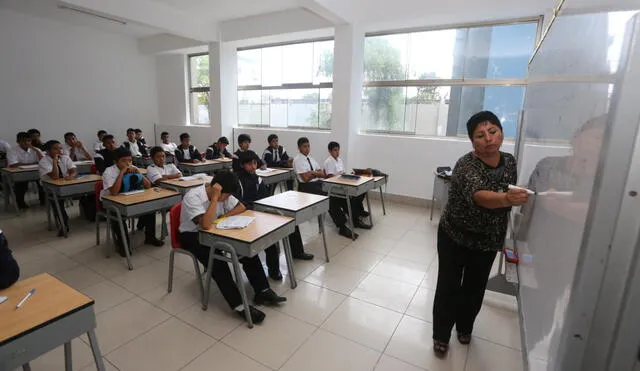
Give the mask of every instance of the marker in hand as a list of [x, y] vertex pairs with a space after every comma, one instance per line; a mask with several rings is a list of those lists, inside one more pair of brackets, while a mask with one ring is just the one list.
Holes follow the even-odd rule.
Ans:
[[569, 191], [548, 191], [538, 192], [530, 190], [526, 188], [521, 187], [514, 185], [508, 185], [508, 189], [517, 190], [525, 190], [528, 195], [549, 196], [565, 196], [569, 197], [573, 196], [573, 192]]
[[512, 190], [516, 190], [527, 191], [525, 192], [529, 195], [536, 195], [536, 192], [525, 188], [514, 185], [509, 184], [508, 187], [508, 189]]
[[22, 305], [23, 304], [35, 293], [36, 289], [34, 288], [35, 289], [31, 289], [27, 294], [16, 306], [16, 310], [20, 308]]

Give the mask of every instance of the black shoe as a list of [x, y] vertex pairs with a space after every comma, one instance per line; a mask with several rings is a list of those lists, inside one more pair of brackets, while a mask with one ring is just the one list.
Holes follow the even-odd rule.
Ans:
[[29, 207], [26, 203], [22, 202], [24, 203], [18, 203], [18, 208], [21, 209], [29, 209]]
[[268, 274], [270, 278], [276, 281], [282, 281], [283, 279], [283, 277], [279, 269], [277, 270], [269, 270]]
[[60, 237], [64, 237], [65, 235], [63, 229], [59, 229], [57, 236]]
[[[266, 316], [265, 313], [254, 307], [250, 305], [249, 308], [250, 316], [254, 324], [258, 324], [262, 322]], [[234, 310], [235, 313], [244, 319], [246, 319], [245, 313], [244, 309], [242, 310]]]
[[369, 224], [361, 220], [359, 220], [353, 224], [355, 228], [365, 229], [369, 230], [372, 229], [372, 225]]
[[370, 215], [370, 213], [366, 211], [362, 211], [360, 214], [360, 217], [369, 217]]
[[342, 236], [349, 238], [353, 238], [357, 239], [359, 236], [358, 234], [352, 231], [346, 226], [342, 226], [341, 228], [340, 226], [339, 234]]
[[144, 242], [145, 245], [150, 245], [158, 247], [160, 247], [164, 245], [164, 241], [158, 239], [154, 237], [152, 238], [146, 238]]
[[278, 296], [272, 289], [268, 288], [268, 289], [258, 293], [254, 296], [254, 303], [257, 305], [264, 305], [262, 304], [273, 305], [287, 301], [285, 297]]
[[293, 256], [293, 259], [302, 260], [313, 260], [314, 256], [313, 254], [303, 252], [302, 254], [296, 255]]

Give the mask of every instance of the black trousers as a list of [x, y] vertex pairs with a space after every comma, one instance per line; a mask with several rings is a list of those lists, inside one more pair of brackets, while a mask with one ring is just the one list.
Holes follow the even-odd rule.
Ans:
[[[59, 199], [58, 202], [58, 206], [61, 212], [64, 223], [67, 227], [68, 228], [69, 227], [68, 222], [68, 216], [66, 212], [65, 205], [65, 203], [63, 199]], [[56, 206], [52, 204], [51, 206], [52, 210], [51, 210], [53, 213], [58, 226], [62, 226], [61, 222], [56, 209]]]
[[443, 342], [448, 343], [454, 323], [459, 334], [471, 334], [475, 319], [481, 308], [485, 291], [492, 265], [496, 255], [496, 251], [477, 251], [471, 250], [454, 242], [443, 230], [439, 227], [437, 244], [438, 254], [438, 277], [433, 309], [433, 339]]
[[[345, 199], [340, 198], [336, 197], [330, 197], [330, 202], [329, 213], [335, 225], [339, 228], [345, 225], [347, 220], [346, 217], [347, 204]], [[316, 182], [299, 183], [298, 188], [300, 192], [322, 195], [326, 196], [328, 194], [322, 190], [322, 182], [318, 181]]]
[[14, 284], [19, 278], [20, 272], [18, 264], [14, 258], [13, 258], [11, 250], [9, 249], [8, 242], [3, 233], [0, 233], [0, 290], [4, 290]]
[[[265, 250], [265, 253], [267, 268], [271, 271], [279, 270], [279, 260], [280, 250], [278, 244], [274, 244]], [[297, 225], [294, 232], [289, 235], [289, 240], [293, 257], [301, 256], [304, 252], [303, 243], [299, 228]]]
[[[155, 213], [151, 213], [139, 217], [138, 225], [143, 226], [145, 231], [145, 240], [150, 240], [155, 238], [155, 229], [156, 225], [155, 218]], [[110, 221], [111, 225], [112, 235], [114, 239], [115, 244], [118, 249], [124, 249], [123, 236], [121, 235], [119, 223], [115, 221]], [[126, 241], [128, 246], [131, 247], [129, 238], [128, 233], [128, 227], [126, 223], [123, 223]]]
[[[233, 309], [242, 304], [242, 300], [241, 295], [234, 280], [228, 263], [220, 260], [214, 259], [211, 273], [223, 296], [231, 308]], [[270, 287], [258, 256], [250, 258], [244, 257], [239, 259], [242, 265], [244, 271], [256, 294]], [[197, 232], [181, 232], [180, 237], [181, 247], [193, 253], [200, 262], [207, 268], [210, 248], [206, 246], [200, 245]], [[216, 253], [222, 253], [218, 249]]]
[[[28, 186], [29, 182], [28, 181], [24, 182], [18, 182], [14, 183], [14, 191], [16, 199], [18, 206], [22, 206], [26, 205], [25, 196], [28, 190]], [[44, 204], [46, 197], [43, 189], [40, 183], [36, 182], [38, 189], [40, 204]]]

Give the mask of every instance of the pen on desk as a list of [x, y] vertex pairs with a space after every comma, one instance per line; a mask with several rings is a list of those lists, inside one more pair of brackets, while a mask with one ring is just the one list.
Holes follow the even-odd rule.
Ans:
[[16, 310], [20, 308], [24, 302], [25, 302], [35, 293], [36, 289], [34, 288], [35, 289], [31, 289], [26, 295], [16, 306]]

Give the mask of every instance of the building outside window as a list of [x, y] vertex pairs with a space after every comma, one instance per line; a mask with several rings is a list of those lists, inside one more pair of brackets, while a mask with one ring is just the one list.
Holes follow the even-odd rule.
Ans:
[[196, 125], [199, 124], [210, 124], [209, 102], [210, 94], [209, 57], [209, 53], [193, 54], [188, 56], [189, 92], [189, 100], [190, 124]]

